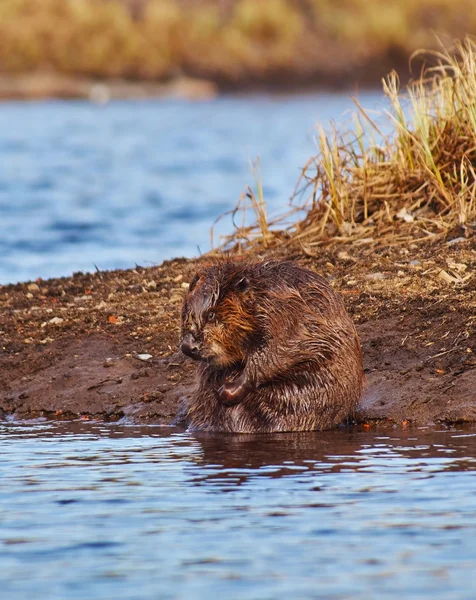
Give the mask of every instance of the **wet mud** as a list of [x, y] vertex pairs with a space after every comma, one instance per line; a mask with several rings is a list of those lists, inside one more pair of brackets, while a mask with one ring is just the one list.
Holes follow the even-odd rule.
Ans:
[[[178, 351], [180, 312], [183, 297], [199, 263], [211, 262], [209, 256], [196, 260], [177, 259], [158, 266], [88, 274], [76, 273], [72, 277], [0, 286], [0, 417], [19, 419], [98, 420], [169, 424], [174, 417], [180, 396], [193, 393], [195, 365]], [[361, 336], [367, 382], [355, 419], [364, 425], [379, 422], [427, 424], [476, 422], [476, 240], [453, 234], [436, 242], [414, 243], [405, 248], [390, 243], [332, 244], [313, 253], [297, 248], [263, 253], [256, 258], [289, 258], [322, 274], [341, 292]]]

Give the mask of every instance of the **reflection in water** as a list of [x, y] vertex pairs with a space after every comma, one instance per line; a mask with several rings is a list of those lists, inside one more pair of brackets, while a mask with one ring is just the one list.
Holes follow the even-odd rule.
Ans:
[[[331, 431], [320, 433], [308, 432], [270, 435], [202, 436], [198, 438], [203, 454], [199, 465], [205, 468], [209, 465], [220, 465], [220, 477], [241, 472], [243, 477], [261, 475], [275, 477], [294, 474], [297, 470], [327, 472], [378, 471], [382, 466], [387, 472], [393, 468], [400, 469], [403, 465], [415, 472], [432, 472], [432, 462], [438, 471], [451, 470], [459, 471], [476, 468], [476, 435], [468, 437], [464, 445], [452, 442], [448, 445], [449, 432], [444, 431], [439, 433], [431, 432], [426, 444], [424, 432], [404, 434], [400, 432], [394, 436], [348, 431]], [[435, 438], [440, 439], [441, 444], [435, 443]]]
[[23, 425], [0, 424], [0, 584], [4, 598], [207, 598], [214, 596], [244, 598], [392, 598], [401, 597], [472, 598], [470, 574], [476, 566], [476, 549], [473, 542], [476, 531], [476, 430], [384, 430], [373, 432], [347, 430], [318, 433], [258, 435], [193, 435], [172, 428], [70, 423]]

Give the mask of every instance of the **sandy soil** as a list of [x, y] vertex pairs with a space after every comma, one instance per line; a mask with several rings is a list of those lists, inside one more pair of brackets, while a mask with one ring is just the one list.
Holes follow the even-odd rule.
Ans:
[[[180, 395], [193, 393], [195, 365], [178, 352], [180, 310], [183, 296], [199, 262], [211, 260], [205, 256], [200, 261], [174, 260], [157, 267], [89, 274], [75, 274], [70, 278], [53, 279], [0, 287], [0, 416], [18, 418], [128, 420], [144, 423], [171, 423]], [[381, 244], [333, 245], [318, 250], [315, 256], [298, 249], [263, 254], [260, 258], [273, 256], [290, 258], [325, 275], [342, 294], [359, 330], [363, 347], [367, 386], [356, 416], [359, 423], [389, 421], [405, 425], [410, 422], [421, 424], [467, 422], [476, 422], [476, 235], [466, 238], [456, 231], [443, 240], [414, 244], [404, 247]]]

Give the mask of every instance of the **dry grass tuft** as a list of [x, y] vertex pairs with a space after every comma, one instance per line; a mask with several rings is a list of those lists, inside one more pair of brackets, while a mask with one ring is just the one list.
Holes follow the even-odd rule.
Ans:
[[398, 76], [393, 72], [383, 82], [384, 91], [391, 103], [391, 110], [381, 115], [389, 123], [391, 134], [384, 135], [369, 114], [356, 102], [357, 109], [352, 130], [341, 134], [335, 130], [330, 136], [319, 126], [317, 140], [319, 152], [309, 160], [303, 169], [293, 197], [302, 197], [307, 211], [305, 217], [284, 230], [273, 232], [271, 223], [264, 229], [261, 214], [258, 209], [258, 224], [253, 228], [238, 228], [227, 241], [229, 246], [238, 242], [240, 246], [267, 246], [298, 242], [307, 252], [327, 242], [352, 241], [363, 243], [403, 244], [409, 241], [422, 241], [435, 238], [459, 226], [462, 236], [476, 226], [476, 42], [468, 39], [457, 45], [454, 52], [431, 52], [437, 64], [426, 69], [419, 80], [409, 85], [405, 93], [400, 92]]
[[[235, 231], [230, 235], [221, 239], [221, 249], [230, 246], [236, 246], [237, 253], [242, 253], [248, 247], [258, 244], [264, 248], [272, 247], [290, 237], [282, 229], [285, 218], [297, 211], [294, 207], [285, 215], [281, 215], [274, 219], [269, 220], [267, 206], [264, 198], [261, 175], [260, 161], [257, 157], [254, 162], [250, 161], [250, 166], [254, 181], [254, 189], [250, 186], [242, 193], [236, 206], [233, 210], [218, 217], [211, 229], [211, 246], [214, 247], [214, 226], [225, 217], [231, 215]], [[247, 218], [251, 211], [252, 223], [248, 225]], [[277, 230], [272, 228], [278, 226]]]

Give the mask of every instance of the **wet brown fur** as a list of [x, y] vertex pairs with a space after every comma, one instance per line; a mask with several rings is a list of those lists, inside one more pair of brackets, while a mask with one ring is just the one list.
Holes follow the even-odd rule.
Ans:
[[191, 430], [239, 432], [257, 432], [319, 430], [335, 427], [351, 415], [362, 393], [363, 377], [361, 349], [357, 333], [340, 297], [322, 277], [291, 262], [237, 263], [224, 259], [215, 265], [201, 270], [191, 283], [182, 311], [182, 338], [193, 340], [195, 357], [199, 361], [197, 390], [193, 397], [184, 401], [182, 416]]

